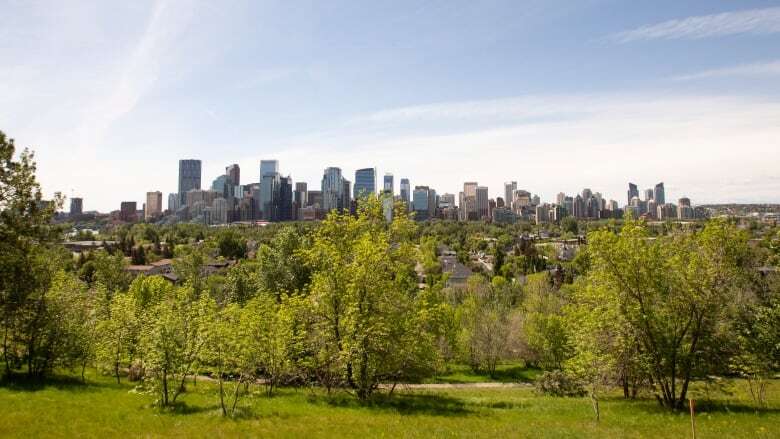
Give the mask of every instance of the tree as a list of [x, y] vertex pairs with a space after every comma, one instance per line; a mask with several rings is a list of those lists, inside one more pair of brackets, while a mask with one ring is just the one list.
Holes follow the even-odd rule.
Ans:
[[216, 235], [216, 243], [218, 250], [218, 254], [223, 257], [229, 259], [241, 259], [246, 257], [247, 248], [246, 239], [241, 236], [237, 231], [230, 229], [223, 229]]
[[140, 323], [137, 313], [141, 310], [132, 294], [126, 293], [120, 293], [113, 296], [106, 316], [97, 323], [97, 359], [100, 364], [107, 365], [114, 374], [118, 384], [120, 381], [120, 369], [125, 365], [129, 367], [133, 361], [140, 328]]
[[570, 356], [568, 336], [563, 311], [566, 301], [561, 292], [552, 288], [545, 274], [529, 276], [524, 290], [525, 294], [523, 305], [524, 315], [522, 323], [522, 333], [526, 360], [547, 369], [562, 369], [565, 360]]
[[284, 293], [304, 292], [311, 277], [310, 269], [302, 259], [301, 250], [309, 246], [308, 238], [298, 233], [293, 226], [283, 226], [271, 241], [270, 245], [262, 244], [258, 249], [256, 257], [257, 263], [257, 277], [258, 287], [262, 290], [274, 294], [279, 302]]
[[[36, 168], [32, 153], [26, 149], [15, 159], [15, 142], [0, 131], [0, 319], [2, 319], [3, 357], [7, 374], [21, 359], [14, 354], [23, 350], [16, 345], [21, 339], [34, 340], [31, 333], [37, 331], [43, 323], [39, 318], [44, 308], [44, 295], [54, 274], [60, 265], [59, 256], [52, 247], [62, 236], [61, 230], [50, 223], [57, 208], [61, 207], [63, 198], [58, 195], [50, 201], [43, 201], [40, 187], [35, 177]], [[27, 344], [28, 365], [34, 352], [30, 352], [31, 345]]]
[[399, 373], [397, 358], [419, 363], [423, 358], [406, 355], [414, 351], [410, 343], [419, 342], [417, 349], [434, 349], [428, 342], [433, 339], [420, 332], [415, 338], [409, 331], [422, 329], [410, 323], [410, 316], [417, 315], [415, 296], [416, 291], [415, 252], [410, 240], [414, 234], [414, 225], [400, 206], [396, 206], [394, 218], [390, 224], [385, 221], [379, 201], [374, 197], [367, 197], [361, 204], [357, 218], [347, 214], [331, 213], [316, 232], [312, 248], [306, 252], [306, 260], [313, 271], [310, 296], [316, 321], [313, 327], [323, 339], [321, 357], [330, 358], [336, 351], [344, 379], [361, 400], [369, 399], [382, 380], [392, 379]]
[[584, 285], [594, 286], [589, 290], [606, 296], [638, 341], [641, 356], [645, 361], [644, 367], [660, 403], [666, 407], [678, 409], [684, 406], [690, 380], [696, 375], [706, 374], [714, 366], [722, 363], [722, 347], [728, 345], [721, 340], [724, 322], [729, 322], [730, 306], [740, 294], [749, 260], [746, 235], [724, 221], [712, 220], [699, 233], [648, 240], [644, 223], [628, 219], [619, 235], [609, 231], [592, 232], [588, 238], [588, 251], [591, 266]]
[[203, 357], [203, 350], [209, 340], [211, 320], [216, 313], [216, 304], [207, 294], [197, 297], [191, 286], [174, 289], [172, 294], [162, 297], [158, 304], [153, 305], [145, 316], [145, 321], [141, 328], [140, 337], [140, 345], [144, 367], [148, 374], [145, 378], [159, 396], [157, 403], [164, 407], [174, 403], [183, 391], [186, 377], [193, 374], [199, 362]]

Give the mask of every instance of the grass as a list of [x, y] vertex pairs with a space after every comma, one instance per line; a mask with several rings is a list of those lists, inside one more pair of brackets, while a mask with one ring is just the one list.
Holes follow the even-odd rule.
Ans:
[[[178, 437], [361, 437], [521, 437], [538, 438], [571, 437], [595, 438], [690, 437], [690, 420], [687, 414], [662, 410], [653, 400], [624, 401], [615, 394], [601, 399], [601, 422], [595, 422], [589, 399], [539, 397], [530, 388], [462, 389], [402, 391], [391, 398], [380, 397], [368, 404], [360, 404], [344, 392], [329, 396], [303, 389], [283, 389], [274, 397], [263, 396], [261, 388], [240, 402], [241, 410], [237, 419], [221, 418], [213, 384], [200, 382], [181, 398], [181, 403], [171, 410], [160, 410], [151, 406], [152, 396], [133, 392], [130, 384], [117, 384], [107, 377], [88, 376], [88, 385], [66, 376], [39, 385], [19, 381], [0, 385], [0, 437]], [[698, 438], [767, 438], [780, 436], [780, 381], [770, 384], [768, 409], [756, 412], [743, 382], [729, 382], [726, 388], [710, 392], [710, 402], [704, 401], [705, 389], [699, 384], [692, 393], [701, 399], [696, 422]]]
[[512, 362], [498, 365], [493, 376], [491, 376], [486, 372], [473, 372], [470, 366], [457, 364], [448, 366], [448, 373], [426, 380], [427, 383], [449, 383], [453, 384], [472, 383], [494, 382], [511, 383], [532, 383], [539, 374], [541, 374], [541, 370], [532, 368], [526, 368], [523, 362]]

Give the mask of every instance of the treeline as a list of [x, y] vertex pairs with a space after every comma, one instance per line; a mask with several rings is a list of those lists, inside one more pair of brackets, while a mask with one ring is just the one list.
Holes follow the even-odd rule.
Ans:
[[[161, 234], [134, 225], [119, 241], [176, 242], [174, 268], [180, 282], [174, 285], [160, 276], [129, 278], [125, 251], [93, 253], [88, 271], [58, 244], [63, 232], [50, 223], [60, 200], [42, 202], [30, 153], [15, 159], [13, 143], [0, 134], [0, 299], [5, 377], [21, 373], [42, 379], [59, 368], [82, 370], [93, 366], [121, 381], [125, 376], [153, 395], [160, 406], [174, 404], [186, 390], [188, 379], [204, 374], [218, 381], [218, 397], [224, 414], [231, 414], [250, 385], [262, 384], [270, 394], [281, 385], [344, 389], [364, 401], [386, 386], [419, 381], [445, 372], [452, 363], [468, 364], [475, 370], [494, 375], [500, 362], [513, 360], [546, 370], [538, 382], [539, 390], [556, 395], [590, 395], [595, 405], [604, 388], [621, 387], [627, 399], [651, 393], [666, 407], [681, 408], [691, 381], [716, 376], [745, 376], [757, 403], [764, 404], [767, 381], [780, 366], [780, 283], [772, 265], [778, 259], [775, 239], [751, 246], [748, 233], [723, 220], [712, 220], [701, 228], [657, 236], [642, 222], [627, 220], [619, 228], [608, 225], [588, 234], [588, 243], [564, 274], [533, 246], [490, 226], [435, 224], [420, 227], [397, 205], [393, 221], [386, 222], [378, 199], [368, 198], [355, 216], [333, 213], [317, 227], [285, 226], [252, 237], [234, 230], [174, 236], [177, 228]], [[446, 287], [449, 274], [436, 270], [439, 245], [472, 252], [493, 252], [495, 271], [474, 274], [463, 288]], [[220, 255], [239, 260], [224, 273], [207, 275], [204, 266]], [[255, 241], [251, 258], [246, 243]]]

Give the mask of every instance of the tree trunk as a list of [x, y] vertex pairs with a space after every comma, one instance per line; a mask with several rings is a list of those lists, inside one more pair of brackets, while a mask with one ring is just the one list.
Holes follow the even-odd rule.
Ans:
[[162, 381], [163, 385], [162, 390], [162, 405], [164, 406], [168, 406], [168, 386], [167, 375], [167, 371], [163, 370]]
[[227, 413], [224, 401], [224, 395], [223, 380], [221, 372], [219, 375], [219, 384], [220, 404], [221, 408], [223, 417], [227, 415]]

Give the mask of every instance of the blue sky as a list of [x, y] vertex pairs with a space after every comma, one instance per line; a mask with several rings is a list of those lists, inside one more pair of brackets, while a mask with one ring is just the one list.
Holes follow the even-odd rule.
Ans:
[[279, 159], [282, 172], [317, 188], [325, 166], [340, 166], [352, 180], [356, 168], [372, 166], [419, 184], [455, 194], [466, 180], [489, 186], [491, 198], [503, 194], [502, 183], [509, 180], [549, 201], [559, 192], [574, 193], [587, 186], [623, 203], [628, 180], [644, 188], [664, 180], [670, 200], [687, 195], [695, 202], [780, 202], [780, 1], [562, 1], [296, 2], [224, 1], [47, 2], [0, 0], [5, 17], [0, 28], [0, 129], [36, 151], [43, 189], [84, 197], [85, 209], [113, 210], [124, 200], [143, 200], [146, 190], [175, 191], [178, 158], [201, 158], [206, 186], [230, 163], [240, 163], [244, 183], [259, 179], [259, 159]]

